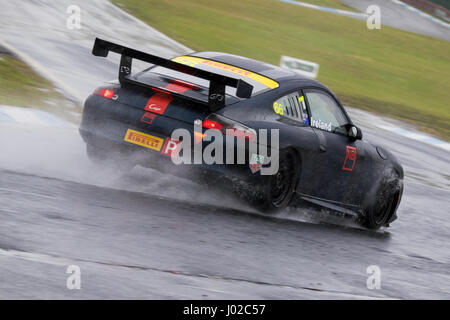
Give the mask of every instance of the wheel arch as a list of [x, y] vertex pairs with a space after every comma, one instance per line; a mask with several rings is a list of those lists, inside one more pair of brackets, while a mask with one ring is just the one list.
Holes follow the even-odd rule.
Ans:
[[301, 175], [303, 171], [303, 163], [302, 158], [303, 160], [302, 150], [301, 148], [291, 145], [280, 150], [280, 152], [288, 152], [292, 153], [295, 157], [295, 158], [297, 165], [297, 169], [296, 176], [297, 174], [294, 190], [297, 190], [298, 185], [300, 184], [301, 176]]

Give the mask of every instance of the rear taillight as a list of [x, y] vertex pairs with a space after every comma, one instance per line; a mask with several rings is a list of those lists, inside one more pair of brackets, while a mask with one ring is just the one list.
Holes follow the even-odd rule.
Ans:
[[94, 94], [101, 96], [108, 99], [113, 99], [115, 92], [113, 90], [104, 88], [97, 88], [94, 92]]
[[222, 124], [218, 122], [206, 119], [206, 120], [203, 121], [202, 126], [205, 128], [210, 129], [214, 129], [221, 130], [223, 128], [223, 124]]
[[203, 121], [202, 126], [207, 129], [215, 129], [220, 131], [224, 134], [234, 136], [234, 137], [248, 140], [252, 142], [256, 139], [256, 131], [253, 129], [240, 123], [222, 116], [215, 114], [211, 114]]

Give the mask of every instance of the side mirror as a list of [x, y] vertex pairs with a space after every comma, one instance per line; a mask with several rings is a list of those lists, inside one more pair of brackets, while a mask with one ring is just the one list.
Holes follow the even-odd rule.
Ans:
[[362, 132], [360, 128], [354, 125], [351, 125], [348, 131], [348, 135], [350, 139], [357, 140], [361, 140], [362, 138]]

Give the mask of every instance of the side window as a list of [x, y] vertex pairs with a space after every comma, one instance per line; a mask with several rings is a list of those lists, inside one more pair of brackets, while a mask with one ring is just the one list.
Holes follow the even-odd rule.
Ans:
[[273, 109], [275, 113], [281, 116], [289, 118], [304, 124], [309, 124], [309, 119], [306, 106], [305, 100], [303, 96], [298, 92], [294, 92], [279, 99], [273, 103]]
[[317, 128], [327, 131], [332, 132], [345, 134], [346, 132], [345, 125], [349, 123], [347, 118], [339, 106], [333, 98], [327, 94], [323, 92], [314, 90], [308, 90], [305, 94], [309, 104], [311, 113], [311, 126]]

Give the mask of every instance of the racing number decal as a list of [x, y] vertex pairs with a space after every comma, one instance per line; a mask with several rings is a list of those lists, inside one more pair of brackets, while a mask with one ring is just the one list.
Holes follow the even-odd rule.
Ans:
[[[302, 120], [304, 124], [309, 124], [309, 122], [306, 107], [304, 100], [304, 96], [302, 96], [297, 98], [300, 105], [303, 116]], [[275, 113], [282, 116], [284, 115], [284, 107], [282, 103], [278, 102], [279, 101], [283, 99], [281, 99], [276, 102], [273, 103], [273, 108]], [[297, 107], [291, 104], [291, 108], [295, 108]], [[286, 103], [289, 107], [290, 103], [290, 102]]]
[[346, 155], [342, 169], [343, 170], [349, 171], [353, 171], [354, 168], [356, 163], [357, 150], [355, 147], [347, 146], [346, 147]]
[[277, 114], [282, 115], [283, 115], [283, 105], [281, 103], [275, 102], [273, 105], [274, 112]]

